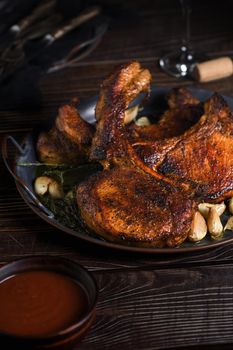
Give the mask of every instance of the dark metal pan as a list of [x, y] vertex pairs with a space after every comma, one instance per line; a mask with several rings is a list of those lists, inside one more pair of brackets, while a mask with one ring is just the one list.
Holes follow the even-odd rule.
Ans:
[[[230, 231], [226, 231], [222, 239], [215, 241], [208, 237], [197, 243], [187, 242], [183, 243], [180, 247], [174, 248], [163, 248], [143, 247], [135, 246], [130, 243], [127, 245], [107, 241], [90, 232], [82, 225], [77, 229], [73, 229], [62, 224], [49, 209], [45, 207], [34, 193], [33, 184], [37, 168], [33, 166], [27, 167], [20, 166], [19, 163], [35, 163], [37, 159], [35, 144], [39, 129], [25, 135], [24, 141], [20, 144], [11, 136], [6, 136], [3, 141], [2, 146], [2, 153], [5, 164], [12, 176], [14, 177], [18, 191], [24, 200], [33, 211], [44, 220], [55, 227], [73, 236], [91, 243], [101, 246], [122, 251], [156, 254], [161, 253], [166, 253], [173, 254], [198, 251], [212, 248], [233, 242], [233, 233]], [[159, 113], [166, 107], [165, 98], [170, 89], [166, 88], [156, 88], [152, 89], [150, 98], [144, 107], [143, 114], [148, 115]], [[97, 97], [95, 96], [79, 104], [78, 108], [82, 118], [91, 123], [95, 122], [94, 114]], [[212, 92], [210, 91], [198, 89], [190, 89], [193, 95], [202, 101], [211, 96]], [[233, 111], [233, 98], [224, 96], [224, 97]], [[14, 150], [10, 152], [10, 144], [14, 146]]]

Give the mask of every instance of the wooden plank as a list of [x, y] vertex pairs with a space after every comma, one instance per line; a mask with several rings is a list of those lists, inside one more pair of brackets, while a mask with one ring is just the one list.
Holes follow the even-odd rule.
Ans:
[[185, 346], [185, 350], [189, 346], [200, 346], [208, 343], [215, 345], [218, 349], [222, 349], [222, 343], [228, 343], [233, 342], [232, 328], [233, 324], [233, 265], [229, 265], [227, 269], [223, 266], [204, 267], [158, 270], [150, 270], [114, 272], [94, 273], [100, 289], [96, 321], [92, 328], [79, 348], [83, 350], [96, 349], [132, 349], [137, 350], [145, 349], [149, 350], [166, 349]]

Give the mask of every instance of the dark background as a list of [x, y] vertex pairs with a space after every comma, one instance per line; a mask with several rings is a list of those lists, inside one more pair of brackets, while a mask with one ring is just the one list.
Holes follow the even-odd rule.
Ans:
[[[157, 62], [161, 55], [179, 47], [185, 35], [185, 24], [179, 0], [174, 0], [116, 1], [93, 1], [57, 0], [56, 11], [62, 14], [64, 21], [72, 17], [91, 5], [100, 4], [103, 10], [99, 21], [109, 18], [109, 28], [99, 48], [82, 63], [99, 60], [127, 60], [137, 58]], [[0, 94], [0, 109], [5, 110], [14, 109], [23, 110], [43, 107], [43, 92], [38, 85], [45, 79], [53, 78], [54, 74], [46, 75], [46, 72], [53, 63], [66, 55], [70, 49], [86, 38], [91, 37], [91, 32], [96, 19], [69, 34], [42, 52], [28, 65], [14, 75], [10, 80], [1, 85]], [[191, 43], [195, 52], [207, 54], [211, 59], [221, 54], [233, 55], [232, 17], [233, 3], [229, 0], [224, 0], [215, 2], [208, 0], [190, 1], [192, 9], [191, 20]], [[39, 1], [31, 0], [14, 0], [10, 1], [1, 1], [8, 6], [0, 8], [0, 38], [3, 38], [9, 26], [15, 23], [21, 18], [29, 13]], [[31, 53], [36, 45], [30, 45], [26, 52]], [[115, 52], [111, 46], [111, 41], [115, 42]]]

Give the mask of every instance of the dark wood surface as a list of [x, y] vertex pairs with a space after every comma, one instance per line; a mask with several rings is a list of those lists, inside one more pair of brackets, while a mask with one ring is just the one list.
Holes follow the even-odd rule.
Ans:
[[[23, 256], [39, 254], [64, 256], [79, 262], [93, 272], [100, 290], [95, 323], [83, 341], [77, 348], [85, 350], [122, 349], [147, 350], [180, 348], [191, 349], [232, 349], [233, 339], [233, 244], [196, 253], [168, 255], [149, 255], [122, 253], [118, 251], [110, 251], [68, 236], [43, 221], [30, 210], [18, 193], [13, 180], [1, 162], [0, 175], [0, 264], [4, 263]], [[232, 77], [218, 81], [202, 84], [188, 80], [182, 81], [169, 77], [158, 68], [158, 59], [162, 54], [179, 46], [184, 29], [181, 23], [181, 16], [179, 1], [137, 1], [135, 5], [138, 15], [130, 20], [115, 20], [99, 46], [91, 55], [74, 67], [44, 77], [40, 82], [43, 99], [43, 106], [40, 110], [26, 111], [0, 111], [0, 139], [6, 134], [11, 134], [19, 138], [38, 124], [56, 114], [58, 106], [76, 96], [83, 100], [98, 93], [100, 83], [108, 72], [117, 64], [133, 59], [137, 59], [152, 71], [154, 84], [158, 86], [192, 86], [210, 90], [233, 96], [233, 82]], [[215, 4], [210, 1], [197, 1], [193, 9], [192, 18], [192, 43], [195, 50], [203, 52], [214, 58], [220, 55], [233, 54], [232, 7], [230, 0]]]

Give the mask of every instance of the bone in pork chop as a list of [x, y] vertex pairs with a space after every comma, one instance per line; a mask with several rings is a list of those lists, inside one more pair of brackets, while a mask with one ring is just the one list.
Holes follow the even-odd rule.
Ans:
[[90, 146], [94, 132], [93, 126], [84, 121], [80, 116], [74, 105], [66, 105], [60, 108], [59, 108], [59, 112], [54, 125], [48, 133], [44, 132], [40, 134], [37, 143], [37, 150], [40, 161], [53, 164], [79, 164], [88, 161]]
[[[102, 86], [99, 101], [97, 105], [97, 126], [91, 149], [91, 159], [99, 161], [108, 169], [91, 177], [77, 187], [77, 202], [83, 219], [88, 227], [109, 240], [126, 243], [132, 241], [142, 245], [149, 245], [159, 247], [167, 246], [174, 247], [181, 244], [187, 237], [198, 201], [207, 200], [219, 201], [233, 194], [233, 158], [232, 154], [233, 146], [233, 125], [232, 114], [223, 99], [216, 94], [204, 104], [204, 113], [201, 117], [203, 106], [194, 99], [189, 99], [192, 103], [185, 103], [185, 98], [180, 98], [182, 94], [174, 94], [169, 101], [170, 111], [161, 118], [164, 122], [164, 128], [157, 125], [157, 135], [154, 140], [148, 140], [143, 137], [133, 138], [131, 132], [128, 127], [124, 125], [124, 113], [129, 104], [138, 93], [148, 91], [151, 78], [150, 73], [140, 67], [139, 63], [133, 62], [118, 69], [105, 80]], [[171, 125], [177, 125], [172, 119], [175, 114], [178, 121], [190, 115], [192, 126], [177, 135], [170, 135], [166, 138], [164, 129], [172, 130]], [[181, 118], [176, 113], [176, 109], [181, 108], [182, 104], [185, 111]], [[191, 118], [190, 108], [198, 112]]]
[[[99, 114], [96, 133], [92, 145], [91, 155], [95, 154], [95, 159], [109, 165], [120, 164], [132, 164], [143, 171], [152, 175], [155, 179], [164, 181], [183, 190], [188, 191], [189, 195], [195, 195], [201, 200], [218, 201], [233, 195], [233, 123], [232, 114], [222, 97], [216, 94], [205, 103], [203, 115], [200, 119], [197, 112], [196, 123], [183, 133], [175, 137], [161, 138], [157, 137], [157, 140], [151, 141], [143, 139], [134, 139], [124, 124], [124, 111], [130, 101], [129, 96], [136, 96], [135, 94], [149, 89], [150, 75], [137, 64], [133, 62], [117, 70], [105, 80], [101, 89]], [[185, 99], [174, 95], [170, 98], [171, 116], [176, 104], [182, 104]], [[195, 108], [199, 108], [194, 98]], [[103, 146], [102, 151], [98, 146]]]
[[205, 102], [204, 108], [205, 112], [198, 122], [180, 137], [172, 138], [167, 141], [149, 143], [145, 142], [142, 144], [138, 143], [134, 145], [138, 156], [143, 162], [157, 173], [176, 182], [183, 182], [189, 184], [191, 188], [195, 188], [195, 195], [201, 199], [207, 201], [219, 201], [224, 199], [233, 195], [233, 121], [232, 114], [223, 98], [219, 94], [214, 94], [209, 100]]
[[187, 237], [196, 205], [195, 201], [180, 192], [174, 187], [161, 181], [156, 181], [149, 175], [138, 171], [134, 168], [115, 167], [113, 170], [106, 170], [97, 174], [93, 175], [79, 186], [77, 190], [77, 202], [80, 209], [81, 215], [86, 225], [100, 235], [109, 240], [127, 244], [129, 241], [137, 244], [158, 247], [168, 246], [173, 247], [182, 243]]
[[129, 143], [127, 138], [128, 134], [124, 125], [125, 111], [129, 105], [140, 93], [144, 92], [148, 93], [150, 88], [151, 76], [150, 72], [146, 69], [142, 69], [138, 62], [132, 62], [129, 64], [123, 65], [117, 69], [105, 79], [101, 87], [99, 99], [96, 108], [96, 119], [97, 121], [96, 132], [92, 142], [90, 157], [91, 160], [100, 161], [104, 166], [108, 166], [111, 163], [124, 163], [128, 162], [127, 156]]
[[[147, 70], [143, 70], [136, 61], [120, 68], [107, 78], [102, 85], [100, 96], [96, 111], [97, 115], [97, 124], [96, 133], [92, 143], [91, 154], [91, 159], [100, 161], [106, 168], [113, 167], [113, 169], [104, 171], [92, 176], [77, 187], [77, 202], [83, 219], [88, 227], [109, 240], [121, 242], [126, 244], [130, 241], [140, 245], [149, 245], [159, 247], [168, 246], [173, 247], [179, 245], [186, 239], [197, 203], [176, 187], [163, 181], [161, 175], [155, 176], [155, 172], [148, 167], [138, 158], [130, 142], [129, 134], [124, 125], [124, 113], [130, 102], [142, 91], [148, 91], [151, 78], [150, 74]], [[144, 171], [143, 166], [150, 170], [153, 176]]]
[[148, 126], [139, 126], [134, 123], [129, 124], [128, 128], [131, 142], [142, 141], [153, 141], [165, 139], [181, 135], [182, 134], [197, 122], [203, 113], [203, 104], [197, 99], [193, 97], [189, 91], [185, 88], [175, 88], [167, 95], [167, 103], [169, 107], [159, 118], [158, 121]]

